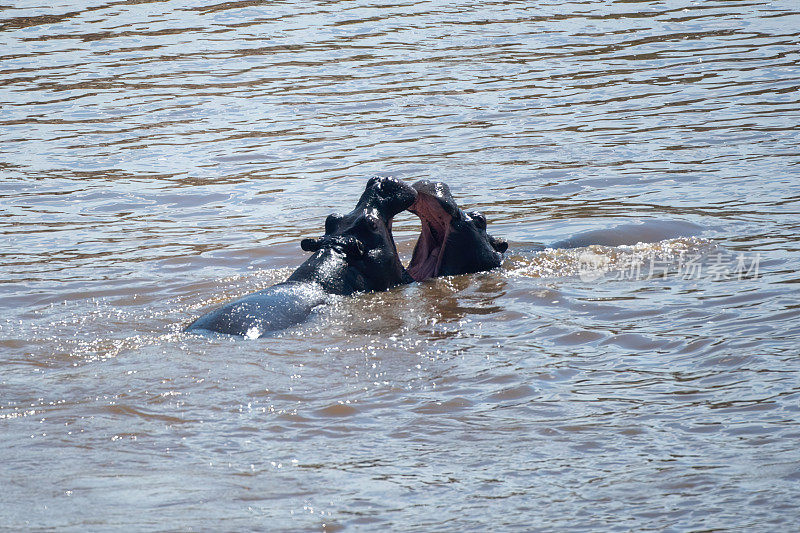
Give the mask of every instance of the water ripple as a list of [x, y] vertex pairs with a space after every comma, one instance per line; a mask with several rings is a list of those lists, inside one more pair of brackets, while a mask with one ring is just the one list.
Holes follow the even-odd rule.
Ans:
[[[790, 1], [546, 2], [405, 1], [381, 4], [366, 1], [256, 2], [63, 1], [46, 5], [28, 0], [0, 7], [0, 289], [4, 314], [0, 324], [0, 417], [7, 482], [0, 500], [4, 524], [16, 529], [150, 527], [262, 530], [266, 519], [278, 529], [704, 529], [787, 529], [797, 522], [798, 281], [800, 10]], [[207, 308], [282, 280], [305, 258], [297, 241], [320, 232], [325, 215], [351, 209], [370, 174], [447, 180], [463, 208], [483, 210], [493, 232], [513, 245], [502, 268], [489, 273], [441, 279], [335, 301], [305, 323], [261, 342], [187, 336], [180, 329]], [[393, 225], [400, 253], [407, 261], [419, 227], [415, 217], [402, 213]], [[548, 244], [617, 229], [618, 242], [571, 249], [547, 249]], [[644, 240], [644, 227], [665, 229], [673, 223], [697, 231]], [[759, 261], [757, 276], [719, 275], [738, 261]], [[659, 274], [631, 268], [642, 261], [658, 262]], [[703, 270], [685, 271], [685, 260], [696, 255]]]

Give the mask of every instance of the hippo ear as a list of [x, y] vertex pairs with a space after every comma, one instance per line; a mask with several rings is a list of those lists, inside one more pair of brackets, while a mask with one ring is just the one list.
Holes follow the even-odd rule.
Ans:
[[496, 238], [492, 236], [489, 237], [491, 246], [498, 252], [502, 254], [506, 252], [508, 248], [508, 244], [506, 240], [501, 238]]
[[344, 216], [338, 213], [332, 213], [326, 218], [325, 225], [325, 233], [330, 234], [334, 233], [338, 228], [339, 223], [343, 220]]
[[321, 246], [320, 239], [307, 238], [300, 241], [301, 247], [304, 251], [311, 252], [315, 252], [319, 250]]

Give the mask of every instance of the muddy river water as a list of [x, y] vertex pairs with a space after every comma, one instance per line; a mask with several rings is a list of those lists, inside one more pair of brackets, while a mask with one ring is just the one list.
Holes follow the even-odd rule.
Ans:
[[[0, 530], [320, 530], [461, 531], [796, 530], [800, 519], [800, 8], [795, 0], [695, 1], [281, 1], [13, 0], [0, 9]], [[283, 280], [307, 257], [298, 241], [321, 234], [325, 215], [350, 210], [371, 175], [445, 180], [462, 206], [485, 213], [491, 232], [510, 241], [503, 267], [491, 272], [430, 280], [382, 292], [336, 299], [304, 323], [264, 339], [207, 338], [181, 332], [190, 321], [215, 305]], [[393, 225], [400, 256], [408, 260], [420, 228], [417, 217], [403, 212]]]

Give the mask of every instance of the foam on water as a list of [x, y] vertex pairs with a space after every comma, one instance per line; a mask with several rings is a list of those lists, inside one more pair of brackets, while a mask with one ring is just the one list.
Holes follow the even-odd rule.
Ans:
[[717, 253], [722, 253], [716, 244], [708, 240], [696, 237], [665, 240], [654, 243], [638, 243], [634, 245], [621, 245], [616, 247], [593, 245], [583, 248], [557, 249], [547, 248], [529, 257], [512, 256], [505, 262], [504, 267], [509, 276], [518, 276], [540, 278], [553, 278], [577, 276], [583, 281], [591, 281], [613, 274], [620, 276], [626, 275], [630, 280], [655, 275], [666, 275], [678, 273], [687, 260], [708, 260], [708, 256]]

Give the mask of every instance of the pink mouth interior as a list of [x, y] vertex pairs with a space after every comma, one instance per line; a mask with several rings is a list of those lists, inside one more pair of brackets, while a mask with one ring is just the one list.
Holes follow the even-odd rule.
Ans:
[[407, 270], [415, 281], [420, 281], [435, 276], [439, 271], [443, 255], [443, 251], [450, 229], [451, 216], [443, 209], [434, 197], [424, 194], [418, 194], [416, 202], [408, 209], [421, 218], [422, 229], [409, 264]]

